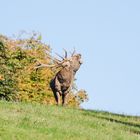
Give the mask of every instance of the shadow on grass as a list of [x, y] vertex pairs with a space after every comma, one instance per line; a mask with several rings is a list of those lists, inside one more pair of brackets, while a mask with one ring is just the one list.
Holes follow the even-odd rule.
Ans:
[[[140, 124], [138, 124], [130, 122], [123, 121], [119, 120], [109, 117], [103, 116], [104, 115], [111, 115], [109, 112], [108, 114], [106, 113], [107, 114], [98, 115], [99, 112], [95, 112], [98, 114], [96, 114], [91, 111], [88, 111], [84, 112], [84, 115], [90, 116], [100, 119], [107, 120], [107, 121], [116, 123], [120, 124], [131, 127], [128, 129], [127, 130], [131, 132], [136, 134], [140, 134], [140, 130], [137, 130], [133, 128], [139, 128], [140, 129]], [[112, 115], [114, 115], [113, 113]]]

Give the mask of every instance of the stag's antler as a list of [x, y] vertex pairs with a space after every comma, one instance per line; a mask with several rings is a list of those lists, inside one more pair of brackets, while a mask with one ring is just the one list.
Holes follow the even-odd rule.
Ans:
[[76, 51], [74, 47], [74, 50], [71, 54], [71, 56], [75, 56], [74, 55]]
[[65, 59], [67, 59], [68, 55], [67, 51], [63, 48], [63, 49], [65, 53]]
[[65, 52], [65, 56], [64, 57], [60, 55], [58, 53], [54, 53], [63, 60], [67, 59], [68, 53], [67, 55], [67, 51], [63, 48], [64, 52]]
[[35, 67], [35, 69], [42, 68], [43, 67], [47, 67], [52, 68], [56, 66], [53, 64], [52, 65], [41, 63], [38, 59], [37, 62], [38, 63]]
[[64, 57], [58, 54], [58, 53], [54, 53], [63, 60], [64, 60]]
[[57, 63], [60, 63], [62, 61], [58, 59], [53, 57], [47, 53], [47, 58], [48, 58], [52, 60]]
[[64, 67], [64, 63], [68, 62], [69, 60], [67, 57], [67, 51], [65, 50], [64, 49], [65, 53], [65, 57], [63, 57], [56, 53], [56, 55], [57, 55], [63, 59], [61, 60], [60, 60], [51, 56], [51, 55], [47, 53], [47, 58], [51, 59], [52, 61], [53, 59], [54, 64], [47, 64], [41, 63], [38, 59], [37, 61], [38, 63], [36, 67], [34, 68], [36, 69], [44, 67], [52, 68], [55, 67], [55, 68]]

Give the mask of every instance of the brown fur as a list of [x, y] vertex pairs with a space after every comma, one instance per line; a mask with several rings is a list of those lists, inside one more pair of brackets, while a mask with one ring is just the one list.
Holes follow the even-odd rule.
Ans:
[[69, 93], [74, 77], [76, 73], [80, 67], [81, 63], [82, 65], [81, 59], [81, 55], [79, 54], [72, 56], [67, 62], [63, 64], [63, 68], [59, 71], [51, 81], [50, 84], [50, 86], [54, 94], [55, 99], [58, 105], [60, 104], [60, 96], [62, 96], [62, 105], [66, 105], [67, 103], [67, 94]]

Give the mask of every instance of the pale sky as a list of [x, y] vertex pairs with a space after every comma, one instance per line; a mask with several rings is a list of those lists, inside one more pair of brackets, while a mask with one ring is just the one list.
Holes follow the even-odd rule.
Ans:
[[0, 28], [0, 33], [11, 37], [12, 35], [24, 30], [28, 32], [35, 31], [40, 32], [43, 37], [43, 41], [50, 45], [54, 52], [62, 53], [64, 48], [70, 51], [75, 47], [77, 51], [82, 54], [84, 63], [81, 67], [76, 76], [77, 80], [76, 82], [79, 89], [85, 89], [89, 96], [89, 102], [83, 104], [83, 107], [89, 109], [105, 110], [117, 113], [123, 113], [133, 115], [140, 115], [140, 1], [138, 0], [91, 0], [19, 0], [1, 0], [0, 17], [1, 17]]

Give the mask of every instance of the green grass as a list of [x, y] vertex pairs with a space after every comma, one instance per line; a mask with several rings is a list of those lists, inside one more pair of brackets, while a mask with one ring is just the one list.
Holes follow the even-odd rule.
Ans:
[[66, 107], [48, 106], [36, 104], [18, 103], [14, 103], [1, 101], [0, 104], [0, 140], [140, 140], [140, 117], [136, 117], [128, 116], [113, 114], [105, 112], [94, 111], [80, 110]]

